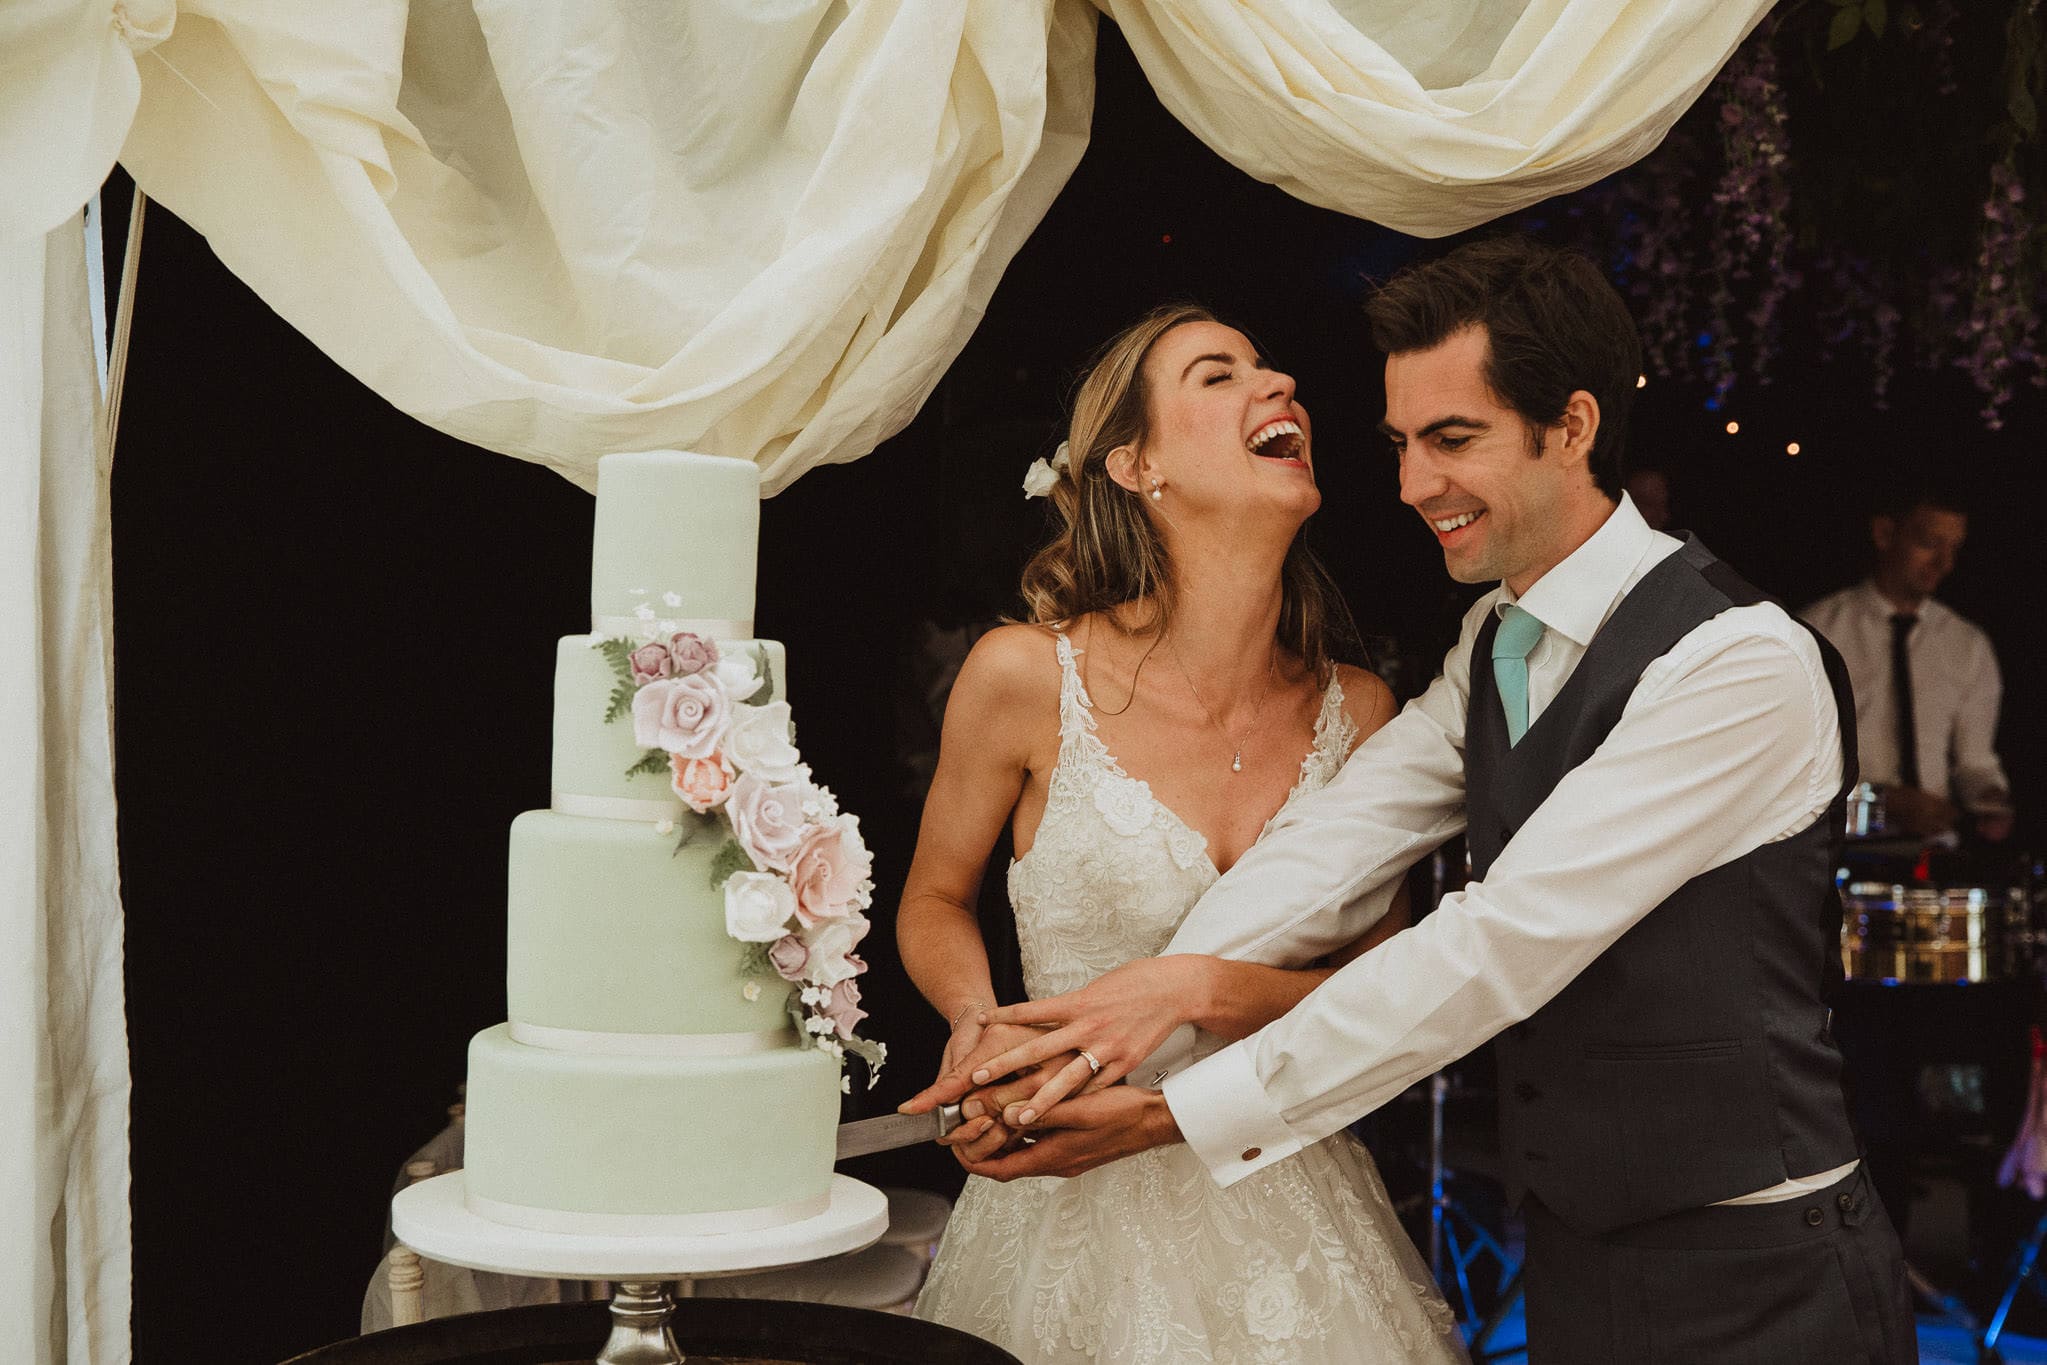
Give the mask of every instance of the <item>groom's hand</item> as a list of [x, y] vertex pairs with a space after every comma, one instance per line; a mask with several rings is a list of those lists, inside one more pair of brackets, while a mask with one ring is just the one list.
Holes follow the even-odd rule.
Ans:
[[1161, 1093], [1139, 1087], [1119, 1085], [1069, 1098], [1043, 1116], [1029, 1135], [1036, 1141], [985, 1161], [961, 1161], [969, 1172], [999, 1181], [1036, 1176], [1072, 1177], [1116, 1159], [1181, 1140], [1181, 1134]]

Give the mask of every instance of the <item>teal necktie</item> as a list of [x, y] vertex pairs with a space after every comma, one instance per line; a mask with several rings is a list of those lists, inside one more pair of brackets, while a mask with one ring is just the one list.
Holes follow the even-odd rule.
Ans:
[[1517, 744], [1528, 728], [1528, 673], [1526, 659], [1545, 629], [1543, 622], [1517, 605], [1509, 605], [1494, 636], [1491, 653], [1495, 680], [1503, 707], [1511, 745]]

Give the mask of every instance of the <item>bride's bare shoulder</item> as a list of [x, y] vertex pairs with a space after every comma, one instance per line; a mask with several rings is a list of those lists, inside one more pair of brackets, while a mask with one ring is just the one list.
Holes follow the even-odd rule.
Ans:
[[1013, 624], [996, 627], [978, 640], [963, 663], [953, 690], [954, 700], [999, 713], [1049, 700], [1055, 706], [1060, 687], [1060, 670], [1056, 650], [1056, 633], [1047, 627], [1029, 624]]
[[1358, 729], [1360, 743], [1393, 717], [1396, 707], [1391, 688], [1376, 674], [1367, 669], [1349, 664], [1337, 663], [1335, 667], [1338, 681], [1342, 689], [1344, 708], [1347, 716]]

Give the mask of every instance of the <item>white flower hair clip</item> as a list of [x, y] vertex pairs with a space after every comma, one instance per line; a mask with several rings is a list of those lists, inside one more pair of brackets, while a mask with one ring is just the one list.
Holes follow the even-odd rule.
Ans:
[[1026, 499], [1047, 496], [1070, 465], [1068, 442], [1061, 441], [1049, 462], [1042, 458], [1036, 460], [1028, 467], [1022, 486]]

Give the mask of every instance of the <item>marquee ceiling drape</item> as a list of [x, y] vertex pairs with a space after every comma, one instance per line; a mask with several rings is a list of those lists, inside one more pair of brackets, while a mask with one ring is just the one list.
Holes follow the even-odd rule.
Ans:
[[[194, 225], [256, 294], [387, 401], [435, 428], [592, 485], [597, 458], [613, 450], [682, 447], [759, 461], [770, 493], [819, 464], [858, 459], [909, 421], [972, 332], [1002, 272], [1066, 181], [1089, 136], [1096, 10], [1087, 0], [414, 0], [319, 6], [288, 0], [6, 0], [0, 22], [0, 298], [62, 301], [62, 331], [0, 333], [0, 414], [41, 416], [0, 426], [0, 486], [25, 490], [13, 513], [36, 537], [0, 542], [0, 602], [32, 616], [0, 633], [1, 727], [44, 759], [0, 794], [0, 862], [35, 874], [0, 879], [0, 935], [55, 1049], [0, 1059], [0, 1121], [33, 1178], [31, 1220], [63, 1217], [0, 1267], [0, 1322], [31, 1325], [10, 1360], [125, 1360], [128, 1229], [118, 1195], [125, 1167], [126, 1053], [121, 1031], [104, 628], [110, 545], [91, 374], [92, 328], [77, 319], [86, 271], [74, 217], [120, 156], [142, 188]], [[1654, 146], [1769, 6], [1762, 0], [1098, 0], [1120, 24], [1165, 104], [1220, 155], [1302, 198], [1422, 236], [1453, 232], [1619, 170]]]

